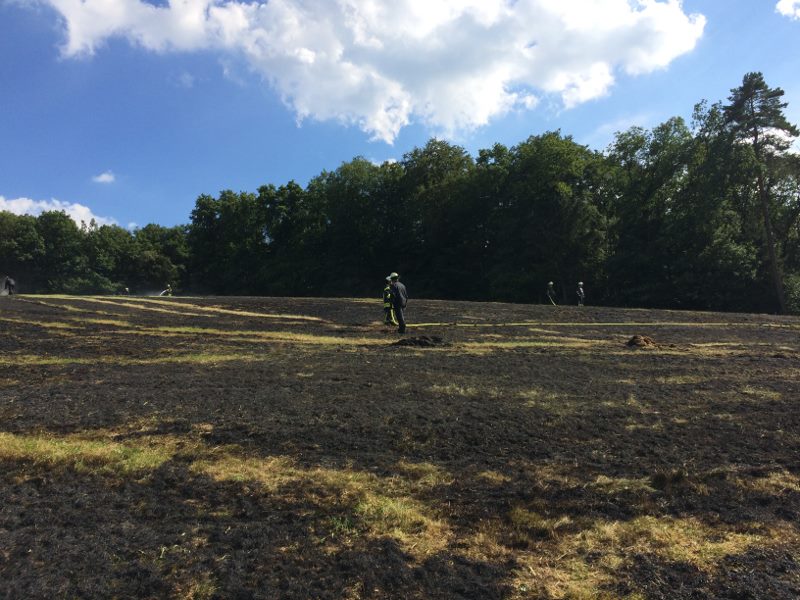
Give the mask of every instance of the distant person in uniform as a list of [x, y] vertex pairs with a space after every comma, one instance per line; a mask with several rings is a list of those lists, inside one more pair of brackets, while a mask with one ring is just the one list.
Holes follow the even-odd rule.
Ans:
[[554, 288], [554, 284], [551, 280], [547, 285], [546, 293], [548, 298], [552, 305], [557, 305], [556, 298], [556, 292]]
[[385, 282], [385, 286], [383, 290], [383, 306], [385, 315], [384, 320], [384, 325], [398, 325], [393, 306], [391, 286], [391, 278], [386, 276]]
[[577, 287], [576, 293], [578, 302], [578, 306], [584, 306], [585, 294], [583, 287], [583, 282], [578, 282]]
[[398, 322], [398, 333], [403, 334], [406, 330], [406, 324], [404, 316], [404, 310], [406, 307], [408, 297], [406, 287], [400, 282], [398, 273], [393, 272], [388, 276], [391, 282], [390, 287], [392, 298], [392, 305], [394, 309], [395, 316]]
[[168, 284], [165, 290], [164, 290], [158, 295], [161, 296], [172, 296], [172, 289], [170, 284]]
[[6, 276], [3, 286], [4, 291], [9, 295], [14, 295], [16, 292], [16, 284], [14, 279], [9, 276]]

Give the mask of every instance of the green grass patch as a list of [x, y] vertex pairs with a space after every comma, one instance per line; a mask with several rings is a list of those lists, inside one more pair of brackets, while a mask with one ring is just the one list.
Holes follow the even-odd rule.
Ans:
[[123, 444], [101, 439], [86, 438], [76, 435], [63, 437], [43, 434], [31, 435], [20, 435], [0, 432], [0, 460], [21, 460], [48, 465], [64, 465], [81, 472], [95, 473], [100, 472], [111, 472], [121, 474], [128, 474], [155, 470], [171, 458], [175, 452], [174, 443], [166, 443], [164, 439], [160, 439], [158, 445], [136, 444]]
[[373, 528], [382, 534], [386, 534], [396, 530], [405, 535], [409, 535], [421, 532], [429, 522], [429, 518], [424, 515], [423, 508], [417, 503], [407, 498], [394, 498], [372, 493], [367, 493], [364, 498], [356, 507], [356, 512]]

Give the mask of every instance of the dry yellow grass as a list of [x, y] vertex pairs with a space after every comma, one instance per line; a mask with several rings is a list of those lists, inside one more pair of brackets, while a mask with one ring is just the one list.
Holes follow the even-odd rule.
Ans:
[[[208, 314], [220, 314], [256, 318], [279, 319], [286, 319], [300, 321], [325, 322], [321, 318], [305, 315], [291, 314], [265, 313], [199, 305], [177, 299], [167, 300], [161, 300], [154, 297], [139, 297], [131, 296], [119, 297], [55, 295], [31, 295], [25, 297], [36, 298], [45, 298], [76, 302], [85, 302], [109, 305], [176, 314], [186, 316], [208, 316]], [[53, 305], [59, 307], [83, 312], [82, 309], [60, 305]], [[174, 309], [178, 307], [189, 309], [179, 311]], [[169, 306], [172, 310], [164, 309], [159, 306]]]
[[[563, 599], [620, 598], [605, 590], [612, 589], [620, 571], [634, 555], [651, 555], [669, 562], [689, 564], [706, 573], [712, 574], [725, 556], [740, 554], [753, 546], [766, 547], [779, 542], [781, 532], [765, 531], [761, 534], [743, 533], [729, 529], [709, 526], [693, 518], [681, 518], [641, 516], [628, 521], [587, 520], [578, 524], [564, 516], [545, 516], [536, 512], [517, 507], [510, 512], [509, 519], [519, 535], [528, 535], [534, 545], [540, 540], [555, 540], [556, 548], [545, 556], [533, 554], [523, 561], [524, 567], [518, 571], [514, 586], [518, 589], [535, 589], [542, 583], [549, 597]], [[644, 598], [644, 592], [634, 592], [626, 598]]]
[[[101, 299], [93, 297], [89, 299], [79, 298], [76, 299], [94, 303], [135, 309], [138, 310], [171, 314], [182, 316], [205, 317], [209, 315], [198, 312], [181, 311], [158, 307], [147, 306], [139, 302], [135, 302]], [[68, 298], [74, 300], [77, 298]]]
[[214, 366], [214, 364], [240, 361], [245, 362], [253, 362], [265, 359], [261, 356], [247, 353], [193, 353], [179, 354], [178, 353], [160, 356], [154, 356], [150, 358], [135, 358], [123, 356], [73, 357], [22, 354], [10, 354], [0, 357], [0, 366], [44, 366], [105, 364], [122, 366], [131, 365], [185, 364], [192, 364], [208, 366]]
[[0, 317], [0, 322], [5, 322], [17, 325], [24, 325], [40, 327], [45, 329], [64, 330], [76, 330], [81, 329], [81, 326], [73, 323], [50, 321], [37, 321], [14, 318]]
[[173, 307], [178, 306], [186, 306], [193, 310], [202, 312], [247, 317], [273, 319], [286, 319], [298, 321], [325, 322], [322, 318], [305, 315], [274, 313], [266, 313], [218, 307], [204, 306], [188, 303], [177, 299], [173, 300], [159, 300], [152, 298], [148, 298], [140, 300], [152, 304], [168, 305]]
[[609, 343], [604, 340], [590, 340], [586, 339], [574, 340], [564, 340], [560, 339], [544, 340], [519, 339], [508, 341], [473, 341], [460, 344], [459, 346], [467, 349], [478, 350], [529, 348], [555, 348], [578, 349], [588, 349]]
[[464, 385], [453, 383], [448, 384], [436, 384], [430, 387], [430, 391], [436, 394], [448, 396], [458, 396], [472, 398], [497, 399], [504, 396], [504, 391], [499, 386], [471, 385]]
[[350, 337], [330, 335], [320, 335], [282, 331], [234, 330], [227, 330], [197, 327], [154, 327], [136, 326], [129, 330], [115, 333], [134, 335], [144, 335], [166, 337], [195, 336], [202, 336], [208, 339], [218, 338], [233, 341], [265, 341], [280, 342], [307, 345], [342, 346], [385, 345], [386, 341], [380, 338], [358, 337]]
[[88, 318], [83, 317], [74, 321], [82, 324], [101, 325], [105, 325], [114, 327], [127, 328], [135, 327], [131, 321], [114, 319]]
[[[350, 469], [315, 468], [303, 469], [287, 457], [247, 458], [228, 452], [214, 459], [206, 459], [194, 462], [192, 469], [220, 480], [249, 481], [256, 482], [265, 490], [274, 492], [290, 484], [303, 483], [328, 490], [315, 501], [329, 504], [328, 509], [352, 507], [354, 523], [344, 520], [333, 521], [334, 528], [353, 535], [360, 529], [366, 528], [369, 536], [387, 536], [393, 538], [412, 554], [423, 556], [442, 549], [451, 535], [447, 526], [438, 518], [433, 510], [410, 495], [409, 481], [393, 477], [386, 480], [374, 474]], [[433, 467], [405, 465], [417, 487], [424, 480], [429, 486], [447, 477]]]
[[746, 385], [741, 388], [741, 393], [758, 398], [771, 401], [776, 401], [782, 399], [782, 393], [762, 387]]
[[171, 458], [176, 450], [178, 439], [173, 437], [161, 437], [155, 441], [144, 438], [124, 444], [112, 442], [106, 437], [75, 435], [60, 436], [47, 434], [35, 434], [25, 435], [0, 432], [0, 460], [25, 460], [40, 464], [67, 466], [81, 472], [97, 472], [106, 471], [124, 474], [138, 473], [155, 469]]

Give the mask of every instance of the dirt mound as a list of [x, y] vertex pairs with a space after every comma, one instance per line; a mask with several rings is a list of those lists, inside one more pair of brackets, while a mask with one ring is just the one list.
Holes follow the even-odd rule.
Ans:
[[445, 342], [440, 336], [419, 336], [415, 337], [403, 338], [392, 344], [396, 346], [419, 347], [436, 347], [449, 346], [449, 343]]
[[635, 335], [625, 344], [629, 347], [648, 348], [652, 348], [657, 346], [656, 342], [651, 338], [647, 336]]

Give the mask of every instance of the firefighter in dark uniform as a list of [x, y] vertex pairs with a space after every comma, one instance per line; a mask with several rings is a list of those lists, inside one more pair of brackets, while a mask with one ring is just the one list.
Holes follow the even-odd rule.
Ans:
[[583, 282], [578, 282], [576, 293], [578, 301], [578, 306], [584, 306], [585, 296], [585, 292], [583, 288]]
[[385, 286], [383, 290], [383, 306], [385, 315], [384, 320], [384, 325], [398, 325], [395, 315], [392, 299], [391, 282], [391, 278], [386, 276], [385, 282]]
[[14, 279], [9, 276], [6, 276], [3, 285], [3, 290], [9, 295], [15, 294], [16, 290], [16, 283]]
[[398, 322], [398, 333], [403, 334], [406, 330], [406, 325], [404, 313], [406, 306], [408, 297], [406, 287], [399, 280], [399, 276], [396, 272], [392, 272], [389, 277], [391, 281], [391, 286], [392, 303], [394, 310], [395, 316]]

